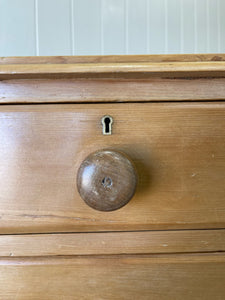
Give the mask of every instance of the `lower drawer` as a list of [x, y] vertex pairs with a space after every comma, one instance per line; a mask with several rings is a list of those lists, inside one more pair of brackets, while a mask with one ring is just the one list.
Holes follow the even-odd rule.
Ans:
[[121, 255], [109, 256], [60, 257], [28, 258], [19, 259], [15, 258], [3, 259], [0, 260], [0, 299], [19, 299], [23, 300], [28, 299], [92, 299], [138, 299], [157, 300], [186, 299], [223, 300], [225, 293], [225, 254], [203, 254], [187, 255], [137, 255], [125, 256]]

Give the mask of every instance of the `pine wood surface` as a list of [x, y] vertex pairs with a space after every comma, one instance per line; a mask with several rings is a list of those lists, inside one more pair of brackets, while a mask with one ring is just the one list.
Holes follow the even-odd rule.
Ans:
[[85, 103], [90, 103], [101, 102], [105, 103], [112, 102], [142, 102], [179, 101], [216, 101], [225, 99], [225, 78], [182, 78], [178, 79], [166, 78], [136, 79], [72, 79], [31, 79], [22, 79], [0, 80], [0, 103], [74, 103], [78, 102]]
[[[225, 191], [224, 184], [225, 162], [225, 103], [168, 103], [150, 104], [138, 103], [140, 104], [40, 105], [22, 105], [0, 106], [0, 137], [2, 142], [0, 146], [1, 170], [0, 176], [1, 204], [0, 233], [97, 231], [128, 230], [224, 228], [225, 220]], [[132, 200], [125, 206], [114, 212], [99, 212], [86, 205], [77, 192], [76, 183], [77, 170], [84, 159], [91, 153], [103, 149], [108, 149], [121, 151], [128, 155], [136, 166], [139, 179], [137, 190]], [[114, 120], [111, 136], [102, 135], [101, 117], [110, 114]]]
[[[0, 57], [0, 267], [0, 299], [110, 299], [187, 300], [191, 299], [224, 300], [225, 286], [225, 140], [225, 54], [148, 55], [69, 57]], [[127, 205], [117, 211], [103, 212], [94, 210], [84, 203], [78, 193], [76, 185], [77, 170], [84, 159], [91, 153], [103, 149], [121, 151], [128, 155], [135, 164], [139, 179], [135, 196]], [[103, 136], [101, 121], [103, 115], [113, 116], [112, 136]]]
[[224, 300], [225, 288], [224, 282], [225, 280], [225, 254], [216, 254], [174, 255], [170, 255], [147, 255], [119, 256], [121, 255], [109, 256], [65, 257], [59, 258], [55, 257], [35, 258], [2, 258], [0, 261], [0, 298], [5, 300], [12, 299], [44, 299], [103, 299], [107, 300], [112, 299], [137, 299], [156, 300], [185, 299]]
[[148, 55], [116, 55], [84, 56], [41, 56], [19, 57], [0, 57], [0, 64], [66, 64], [89, 63], [128, 63], [141, 62], [145, 63], [150, 62], [205, 62], [210, 61], [214, 62], [219, 61], [225, 61], [225, 54], [220, 53], [210, 54], [184, 54]]
[[225, 77], [225, 63], [224, 54], [211, 54], [209, 55], [169, 55], [161, 56], [155, 55], [131, 56], [116, 56], [70, 57], [42, 57], [36, 58], [32, 57], [20, 58], [16, 57], [0, 59], [0, 80], [22, 78], [28, 79], [35, 78], [64, 78], [68, 77], [79, 78], [140, 78], [150, 78], [154, 77], [165, 78], [178, 78]]
[[225, 99], [225, 54], [206, 54], [204, 55], [149, 55], [101, 56], [49, 57], [4, 57], [0, 58], [0, 103], [26, 103], [93, 102], [128, 102], [151, 101], [212, 101]]
[[0, 65], [0, 79], [25, 78], [93, 78], [149, 78], [153, 77], [168, 78], [176, 78], [191, 77], [195, 78], [204, 77], [225, 77], [225, 61], [207, 62], [190, 62], [186, 63], [182, 62], [162, 62], [154, 63], [156, 62], [145, 63], [138, 62], [130, 63], [104, 63], [66, 64], [18, 64], [8, 65], [6, 64]]
[[99, 255], [139, 254], [192, 253], [202, 253], [225, 252], [225, 229], [215, 230], [184, 230], [162, 231], [119, 232], [105, 232], [83, 233], [46, 234], [3, 235], [0, 235], [0, 257], [36, 257], [44, 256]]

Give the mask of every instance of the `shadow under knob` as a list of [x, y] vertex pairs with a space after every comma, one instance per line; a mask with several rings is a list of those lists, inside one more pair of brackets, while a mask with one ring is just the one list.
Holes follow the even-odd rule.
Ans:
[[137, 175], [133, 164], [129, 158], [123, 154], [119, 152], [108, 150], [102, 150], [91, 154], [83, 161], [78, 171], [77, 178], [77, 187], [81, 197], [90, 207], [100, 211], [112, 211], [118, 209], [126, 204], [134, 195], [137, 183]]

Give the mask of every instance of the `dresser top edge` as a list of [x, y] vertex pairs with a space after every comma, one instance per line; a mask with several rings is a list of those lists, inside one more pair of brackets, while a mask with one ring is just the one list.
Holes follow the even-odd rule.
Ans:
[[61, 56], [55, 57], [16, 57], [0, 58], [0, 80], [14, 79], [49, 78], [53, 79], [57, 78], [106, 79], [113, 79], [117, 78], [128, 79], [148, 79], [153, 77], [160, 78], [206, 78], [225, 77], [225, 54], [218, 55], [210, 54], [205, 55], [167, 55], [115, 56], [77, 56], [65, 57]]

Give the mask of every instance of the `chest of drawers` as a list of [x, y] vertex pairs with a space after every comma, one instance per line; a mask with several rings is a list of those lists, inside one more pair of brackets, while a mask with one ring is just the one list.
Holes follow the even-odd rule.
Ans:
[[[0, 60], [0, 262], [0, 299], [224, 299], [225, 295], [225, 88], [225, 55], [157, 55], [151, 56], [53, 57], [4, 58]], [[133, 169], [125, 170], [130, 161]], [[113, 154], [112, 158], [108, 158], [109, 153]]]

